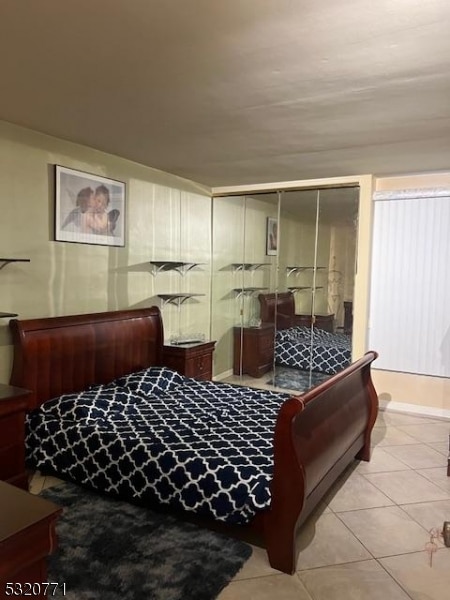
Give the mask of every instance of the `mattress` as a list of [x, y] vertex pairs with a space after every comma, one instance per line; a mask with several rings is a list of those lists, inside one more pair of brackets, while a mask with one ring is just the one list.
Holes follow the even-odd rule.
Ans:
[[329, 374], [334, 374], [342, 370], [351, 363], [351, 337], [344, 334], [328, 332], [320, 329], [297, 326], [277, 331], [275, 342], [275, 363], [279, 365]]
[[184, 377], [166, 368], [152, 368], [104, 386], [95, 386], [81, 393], [63, 395], [48, 402], [28, 415], [26, 445], [27, 463], [31, 467], [128, 500], [161, 505], [210, 517], [230, 524], [244, 524], [271, 503], [269, 486], [273, 469], [273, 438], [276, 419], [281, 405], [289, 396], [288, 394]]

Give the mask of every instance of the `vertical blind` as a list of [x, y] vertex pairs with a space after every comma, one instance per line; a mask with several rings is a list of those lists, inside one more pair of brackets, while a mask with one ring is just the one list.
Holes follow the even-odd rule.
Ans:
[[390, 192], [378, 192], [374, 194], [374, 222], [371, 277], [369, 331], [369, 347], [379, 352], [376, 368], [403, 372], [446, 377], [450, 377], [450, 189], [412, 190]]

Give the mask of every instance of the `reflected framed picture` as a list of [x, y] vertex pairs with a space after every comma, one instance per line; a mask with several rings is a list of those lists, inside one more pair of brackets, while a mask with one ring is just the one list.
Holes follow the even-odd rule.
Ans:
[[111, 179], [61, 166], [55, 165], [55, 175], [56, 179], [55, 192], [55, 240], [59, 241], [112, 246], [125, 246], [125, 198], [126, 188], [125, 183]]
[[278, 245], [278, 222], [276, 218], [269, 217], [267, 218], [266, 233], [266, 255], [277, 255]]

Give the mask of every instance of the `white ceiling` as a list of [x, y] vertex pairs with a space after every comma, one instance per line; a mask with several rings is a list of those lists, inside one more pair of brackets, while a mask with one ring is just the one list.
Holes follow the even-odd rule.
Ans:
[[0, 0], [0, 119], [5, 120], [139, 162], [213, 187], [372, 173], [381, 174], [450, 170], [450, 0], [7, 0]]

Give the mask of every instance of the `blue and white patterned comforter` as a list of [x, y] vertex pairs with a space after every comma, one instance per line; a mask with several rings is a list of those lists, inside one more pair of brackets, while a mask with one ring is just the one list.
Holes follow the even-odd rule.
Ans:
[[341, 333], [332, 333], [314, 327], [313, 333], [310, 328], [298, 326], [277, 331], [275, 345], [275, 363], [280, 365], [329, 374], [334, 374], [342, 370], [351, 363], [351, 337]]
[[44, 472], [49, 472], [99, 490], [132, 500], [160, 504], [209, 516], [225, 522], [239, 524], [247, 522], [260, 510], [268, 507], [270, 500], [269, 484], [273, 467], [273, 434], [278, 411], [288, 394], [265, 391], [223, 383], [208, 382], [185, 378], [166, 368], [153, 368], [105, 386], [98, 386], [77, 394], [67, 394], [50, 401], [29, 415], [27, 421], [27, 460], [30, 465]]

